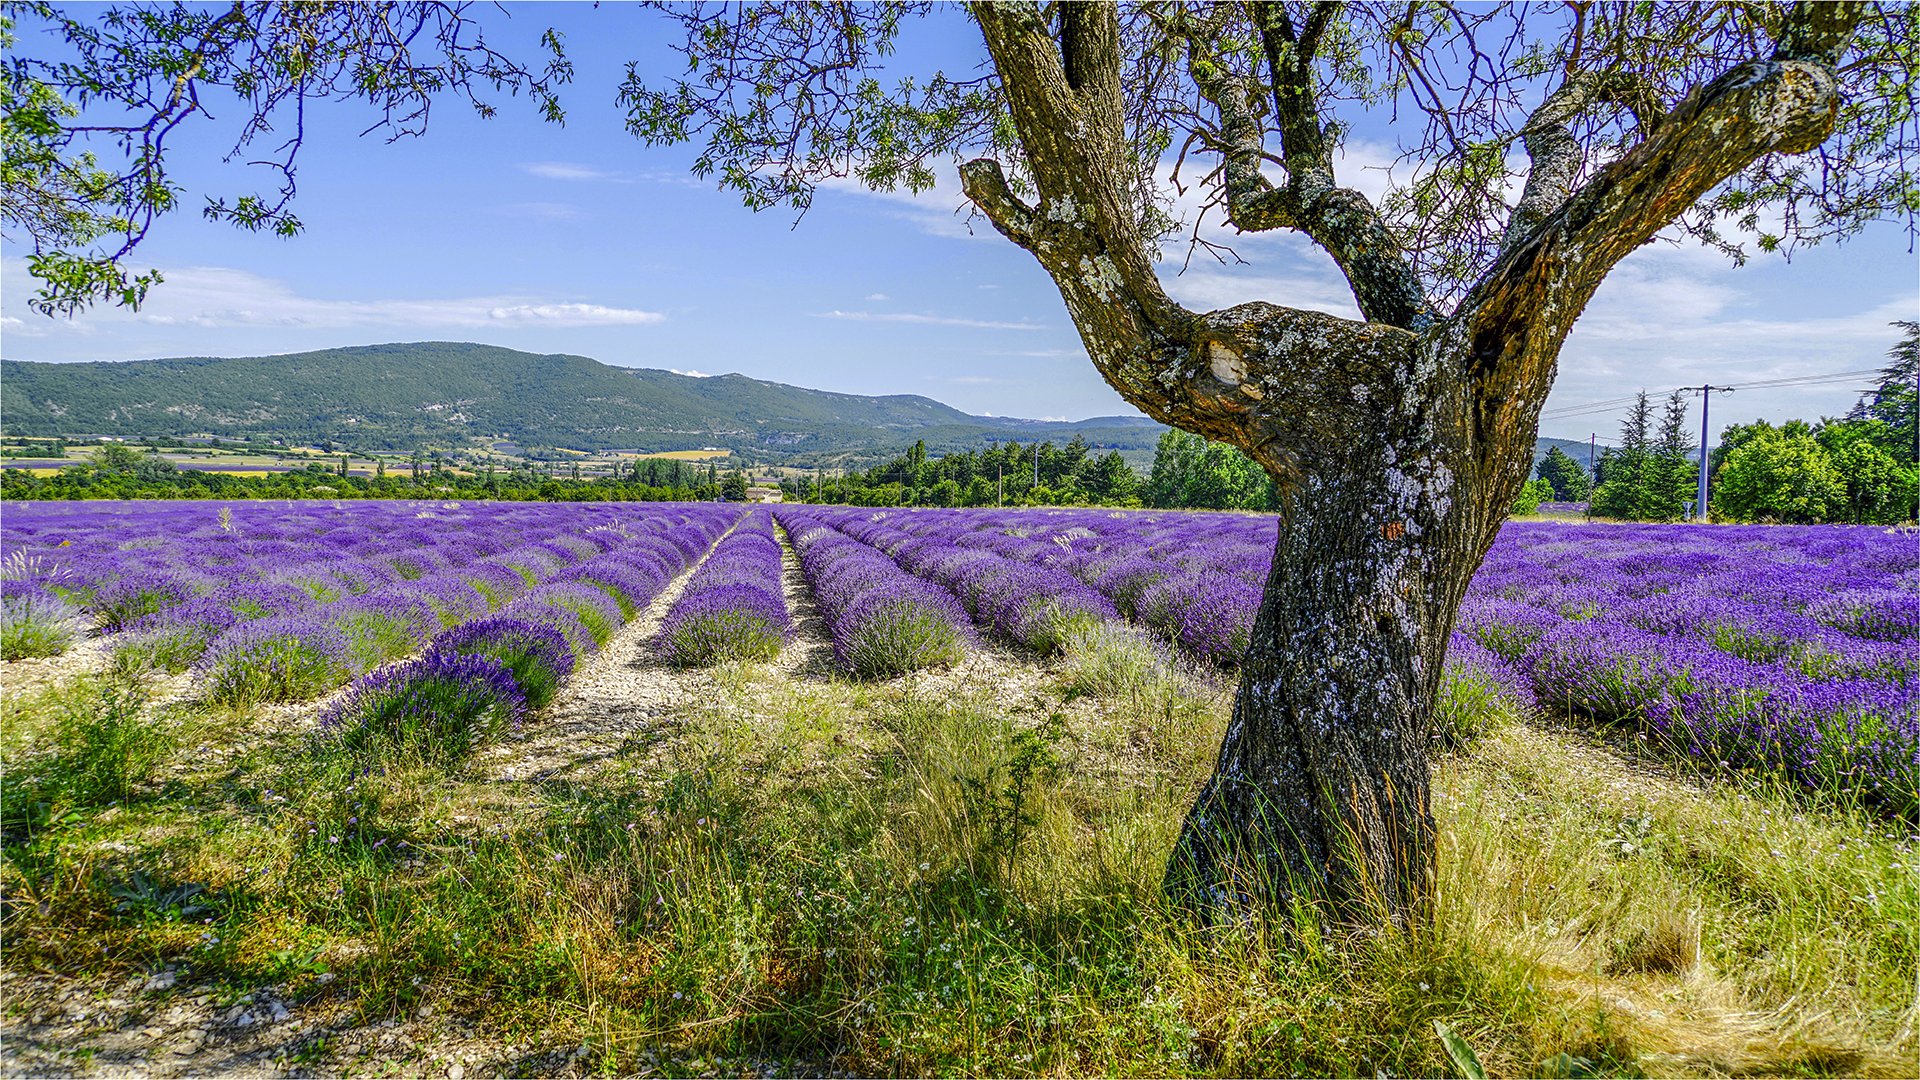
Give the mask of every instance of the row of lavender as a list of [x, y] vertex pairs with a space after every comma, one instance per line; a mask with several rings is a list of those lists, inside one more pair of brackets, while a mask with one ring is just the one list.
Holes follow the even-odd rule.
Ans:
[[784, 595], [784, 554], [769, 513], [761, 510], [751, 511], [722, 539], [692, 577], [662, 624], [657, 641], [662, 658], [677, 666], [698, 666], [733, 660], [769, 660], [778, 655], [793, 631]]
[[817, 606], [831, 633], [835, 659], [844, 669], [863, 677], [884, 677], [959, 661], [976, 641], [965, 612], [950, 591], [908, 574], [884, 553], [831, 525], [828, 512], [814, 507], [786, 507], [779, 512], [779, 523], [788, 533]]
[[[861, 511], [836, 509], [814, 513], [812, 519], [885, 554], [903, 571], [950, 592], [979, 629], [997, 637], [1046, 653], [1057, 649], [1065, 629], [1075, 623], [1115, 621], [1120, 615], [1112, 603], [1070, 574], [1048, 564], [1010, 558], [986, 547], [956, 544], [946, 532], [897, 528], [892, 518]], [[962, 539], [988, 535], [968, 529]], [[954, 517], [947, 521], [961, 523], [966, 519]]]
[[115, 648], [174, 671], [195, 667], [207, 696], [222, 701], [298, 700], [326, 692], [359, 673], [420, 650], [439, 634], [492, 613], [559, 632], [571, 656], [596, 648], [731, 524], [738, 510], [709, 506], [354, 504], [314, 505], [98, 504], [10, 506], [1, 540], [8, 653], [57, 651], [61, 629], [89, 624]]
[[1122, 514], [1110, 511], [998, 513], [990, 516], [962, 511], [841, 511], [825, 514], [826, 522], [889, 553], [906, 570], [952, 589], [984, 628], [1015, 642], [1049, 652], [1058, 642], [1060, 628], [1077, 620], [1114, 621], [1123, 616], [1153, 628], [1197, 658], [1231, 665], [1246, 648], [1273, 544], [1271, 534], [1262, 539], [1245, 527], [1263, 520], [1222, 515]]
[[[1871, 528], [1608, 526], [1514, 523], [1504, 530], [1469, 592], [1450, 650], [1450, 692], [1489, 695], [1521, 710], [1537, 700], [1603, 721], [1643, 724], [1676, 753], [1716, 767], [1778, 771], [1810, 787], [1845, 789], [1909, 815], [1920, 810], [1920, 542], [1913, 535]], [[946, 550], [981, 551], [1055, 573], [1030, 579], [1028, 596], [1069, 595], [1058, 583], [1068, 575], [1196, 656], [1229, 663], [1246, 645], [1274, 543], [1273, 520], [1246, 516], [1073, 511], [976, 512], [926, 511], [838, 512], [826, 520], [851, 535], [871, 538], [912, 570], [926, 558], [899, 538], [916, 537]]]
[[1459, 632], [1528, 678], [1542, 700], [1603, 721], [1642, 724], [1669, 750], [1706, 766], [1780, 773], [1807, 787], [1847, 791], [1906, 816], [1920, 815], [1920, 541], [1912, 534], [1865, 527], [1784, 527], [1566, 526], [1509, 524], [1476, 578], [1459, 619]]
[[736, 514], [693, 507], [675, 522], [644, 521], [657, 539], [607, 551], [576, 566], [550, 590], [537, 589], [504, 607], [500, 613], [441, 632], [422, 656], [363, 675], [323, 716], [322, 727], [357, 764], [454, 764], [489, 739], [550, 702], [581, 657], [605, 644], [615, 631], [648, 606], [666, 585], [713, 547]]

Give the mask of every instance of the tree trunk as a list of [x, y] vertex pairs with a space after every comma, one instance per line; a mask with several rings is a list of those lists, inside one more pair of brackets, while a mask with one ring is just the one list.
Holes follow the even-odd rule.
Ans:
[[1191, 808], [1167, 876], [1170, 893], [1197, 910], [1238, 918], [1263, 910], [1283, 910], [1292, 897], [1327, 902], [1337, 920], [1410, 924], [1422, 920], [1432, 874], [1433, 824], [1429, 805], [1428, 724], [1445, 644], [1444, 632], [1416, 601], [1439, 566], [1374, 511], [1388, 478], [1375, 470], [1360, 470], [1293, 496], [1281, 517], [1275, 557], [1243, 667], [1233, 715], [1212, 777]]
[[[1499, 464], [1517, 458], [1512, 446], [1532, 438], [1528, 425], [1475, 429], [1460, 381], [1447, 375], [1464, 362], [1461, 334], [1442, 331], [1412, 341], [1390, 338], [1345, 353], [1335, 344], [1320, 353], [1344, 378], [1319, 380], [1289, 396], [1288, 422], [1270, 423], [1270, 464], [1285, 494], [1274, 557], [1216, 770], [1189, 813], [1166, 879], [1175, 898], [1207, 916], [1239, 921], [1304, 900], [1344, 923], [1418, 925], [1429, 912], [1434, 858], [1428, 755], [1431, 715], [1455, 610], [1504, 516], [1500, 511], [1525, 472]], [[1283, 336], [1270, 320], [1241, 320], [1243, 340]]]

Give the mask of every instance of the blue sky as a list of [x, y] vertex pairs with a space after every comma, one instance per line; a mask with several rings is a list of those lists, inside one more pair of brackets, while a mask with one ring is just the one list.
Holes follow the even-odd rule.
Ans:
[[[32, 314], [21, 249], [9, 245], [0, 264], [0, 348], [9, 359], [69, 361], [188, 355], [255, 355], [385, 341], [474, 340], [538, 352], [574, 352], [615, 364], [711, 374], [730, 372], [848, 393], [921, 393], [974, 413], [1069, 418], [1132, 412], [1090, 366], [1053, 286], [1032, 258], [968, 215], [950, 170], [932, 193], [875, 195], [841, 184], [823, 191], [797, 228], [789, 211], [746, 212], [736, 198], [688, 176], [689, 149], [647, 149], [624, 132], [613, 95], [626, 60], [669, 71], [663, 23], [623, 8], [508, 4], [509, 22], [485, 11], [490, 37], [523, 49], [548, 24], [564, 29], [577, 70], [565, 128], [541, 123], [524, 102], [509, 101], [487, 122], [449, 101], [438, 106], [426, 137], [390, 143], [357, 135], [373, 118], [357, 103], [310, 111], [297, 210], [308, 230], [290, 241], [203, 223], [191, 208], [160, 223], [138, 257], [167, 274], [141, 314], [99, 309], [67, 321]], [[1920, 318], [1920, 269], [1900, 226], [1886, 223], [1845, 246], [1804, 250], [1791, 262], [1759, 256], [1742, 269], [1695, 247], [1654, 244], [1628, 258], [1601, 289], [1569, 340], [1541, 434], [1607, 440], [1617, 415], [1553, 416], [1585, 402], [1704, 381], [1725, 384], [1882, 366], [1895, 318]], [[1249, 265], [1225, 267], [1198, 256], [1183, 275], [1178, 249], [1161, 270], [1174, 298], [1203, 310], [1255, 299], [1357, 314], [1330, 262], [1295, 236], [1269, 234], [1232, 240]], [[218, 162], [237, 116], [231, 107], [175, 150], [174, 166], [192, 194], [255, 190], [273, 179]], [[1843, 413], [1861, 384], [1738, 392], [1714, 401], [1715, 430], [1727, 421]], [[980, 44], [964, 21], [946, 16], [917, 30], [904, 61], [965, 71], [978, 61]], [[1364, 190], [1379, 187], [1392, 133], [1362, 131], [1349, 140], [1344, 181]]]

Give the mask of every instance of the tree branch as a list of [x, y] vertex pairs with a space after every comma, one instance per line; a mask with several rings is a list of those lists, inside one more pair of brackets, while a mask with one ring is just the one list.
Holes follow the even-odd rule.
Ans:
[[1093, 360], [1111, 384], [1133, 400], [1166, 390], [1155, 382], [1153, 359], [1181, 346], [1192, 316], [1166, 296], [1154, 272], [1150, 247], [1140, 227], [1125, 127], [1125, 101], [1120, 82], [1121, 48], [1116, 8], [1107, 2], [1072, 5], [1061, 12], [1062, 32], [1056, 42], [1038, 7], [1031, 3], [981, 3], [971, 8], [994, 64], [1040, 200], [1031, 208], [1014, 197], [999, 166], [987, 158], [967, 163], [961, 172], [965, 191], [996, 228], [1032, 252], [1057, 283]]
[[1253, 112], [1250, 79], [1235, 75], [1214, 48], [1218, 27], [1188, 20], [1179, 27], [1188, 51], [1189, 67], [1201, 96], [1216, 108], [1222, 120], [1217, 148], [1226, 163], [1224, 179], [1228, 221], [1245, 232], [1287, 228], [1306, 234], [1333, 257], [1345, 276], [1367, 320], [1416, 330], [1433, 322], [1432, 307], [1411, 266], [1375, 208], [1360, 192], [1336, 185], [1331, 143], [1322, 127], [1315, 70], [1315, 49], [1338, 10], [1338, 4], [1317, 3], [1302, 30], [1296, 31], [1281, 5], [1256, 1], [1246, 5], [1262, 43], [1288, 180], [1276, 188], [1258, 171], [1265, 156], [1262, 127]]
[[[1560, 344], [1596, 288], [1615, 264], [1699, 202], [1703, 196], [1765, 155], [1802, 153], [1817, 147], [1834, 129], [1840, 105], [1839, 79], [1830, 64], [1806, 60], [1769, 58], [1745, 61], [1689, 94], [1662, 119], [1647, 139], [1604, 168], [1507, 249], [1468, 294], [1451, 326], [1466, 335], [1466, 373], [1475, 380], [1479, 430], [1493, 444], [1534, 423], [1552, 377]], [[1837, 57], [1846, 37], [1831, 25], [1836, 8], [1858, 21], [1864, 5], [1800, 5], [1791, 11], [1784, 40]], [[1543, 122], [1544, 136], [1529, 140], [1553, 166], [1539, 182], [1539, 196], [1564, 173], [1564, 147]], [[1555, 111], [1571, 105], [1571, 97], [1556, 96]], [[1795, 29], [1804, 20], [1814, 28]]]
[[1572, 122], [1584, 110], [1596, 102], [1612, 100], [1626, 102], [1649, 135], [1658, 122], [1651, 106], [1658, 103], [1645, 81], [1630, 72], [1574, 72], [1536, 108], [1519, 134], [1532, 162], [1523, 193], [1511, 215], [1502, 238], [1503, 252], [1521, 242], [1568, 199], [1585, 159], [1584, 148], [1571, 131]]
[[1009, 185], [999, 162], [982, 158], [963, 163], [959, 170], [963, 192], [988, 219], [997, 230], [1023, 248], [1033, 250], [1039, 241], [1035, 233], [1036, 211], [1018, 199]]

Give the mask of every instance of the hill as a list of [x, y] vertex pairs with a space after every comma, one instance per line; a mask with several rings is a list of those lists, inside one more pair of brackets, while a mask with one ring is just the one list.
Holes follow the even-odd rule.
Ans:
[[[1536, 439], [1535, 454], [1536, 465], [1544, 458], [1550, 448], [1557, 447], [1579, 464], [1584, 466], [1588, 464], [1591, 447], [1590, 442], [1555, 438], [1543, 437]], [[1600, 448], [1605, 449], [1609, 444], [1597, 444]]]
[[[933, 453], [976, 448], [995, 442], [1084, 439], [1098, 449], [1118, 449], [1143, 472], [1164, 427], [1143, 417], [1110, 416], [1058, 422], [972, 415], [919, 395], [864, 396], [811, 389], [737, 375], [694, 377], [663, 370], [616, 367], [583, 356], [531, 353], [472, 343], [429, 342], [375, 345], [272, 356], [233, 358], [202, 357], [85, 363], [0, 362], [0, 427], [11, 436], [169, 436], [266, 437], [303, 445], [330, 440], [368, 451], [509, 441], [523, 446], [658, 451], [718, 445], [753, 461], [858, 464], [923, 441]], [[1585, 444], [1542, 439], [1535, 454], [1555, 442], [1584, 462]]]
[[303, 443], [330, 439], [371, 450], [509, 440], [525, 446], [658, 450], [721, 445], [755, 458], [777, 458], [887, 451], [924, 439], [937, 452], [1010, 439], [1067, 439], [1079, 433], [1097, 446], [1133, 450], [1150, 449], [1162, 428], [1141, 417], [1105, 417], [1066, 423], [974, 416], [918, 395], [865, 396], [820, 391], [735, 375], [693, 377], [660, 370], [613, 367], [583, 356], [533, 354], [479, 344], [431, 342], [366, 346], [267, 357], [158, 359], [126, 362], [64, 363], [0, 362], [7, 393], [0, 405], [0, 423], [10, 435], [59, 435], [268, 437]]

